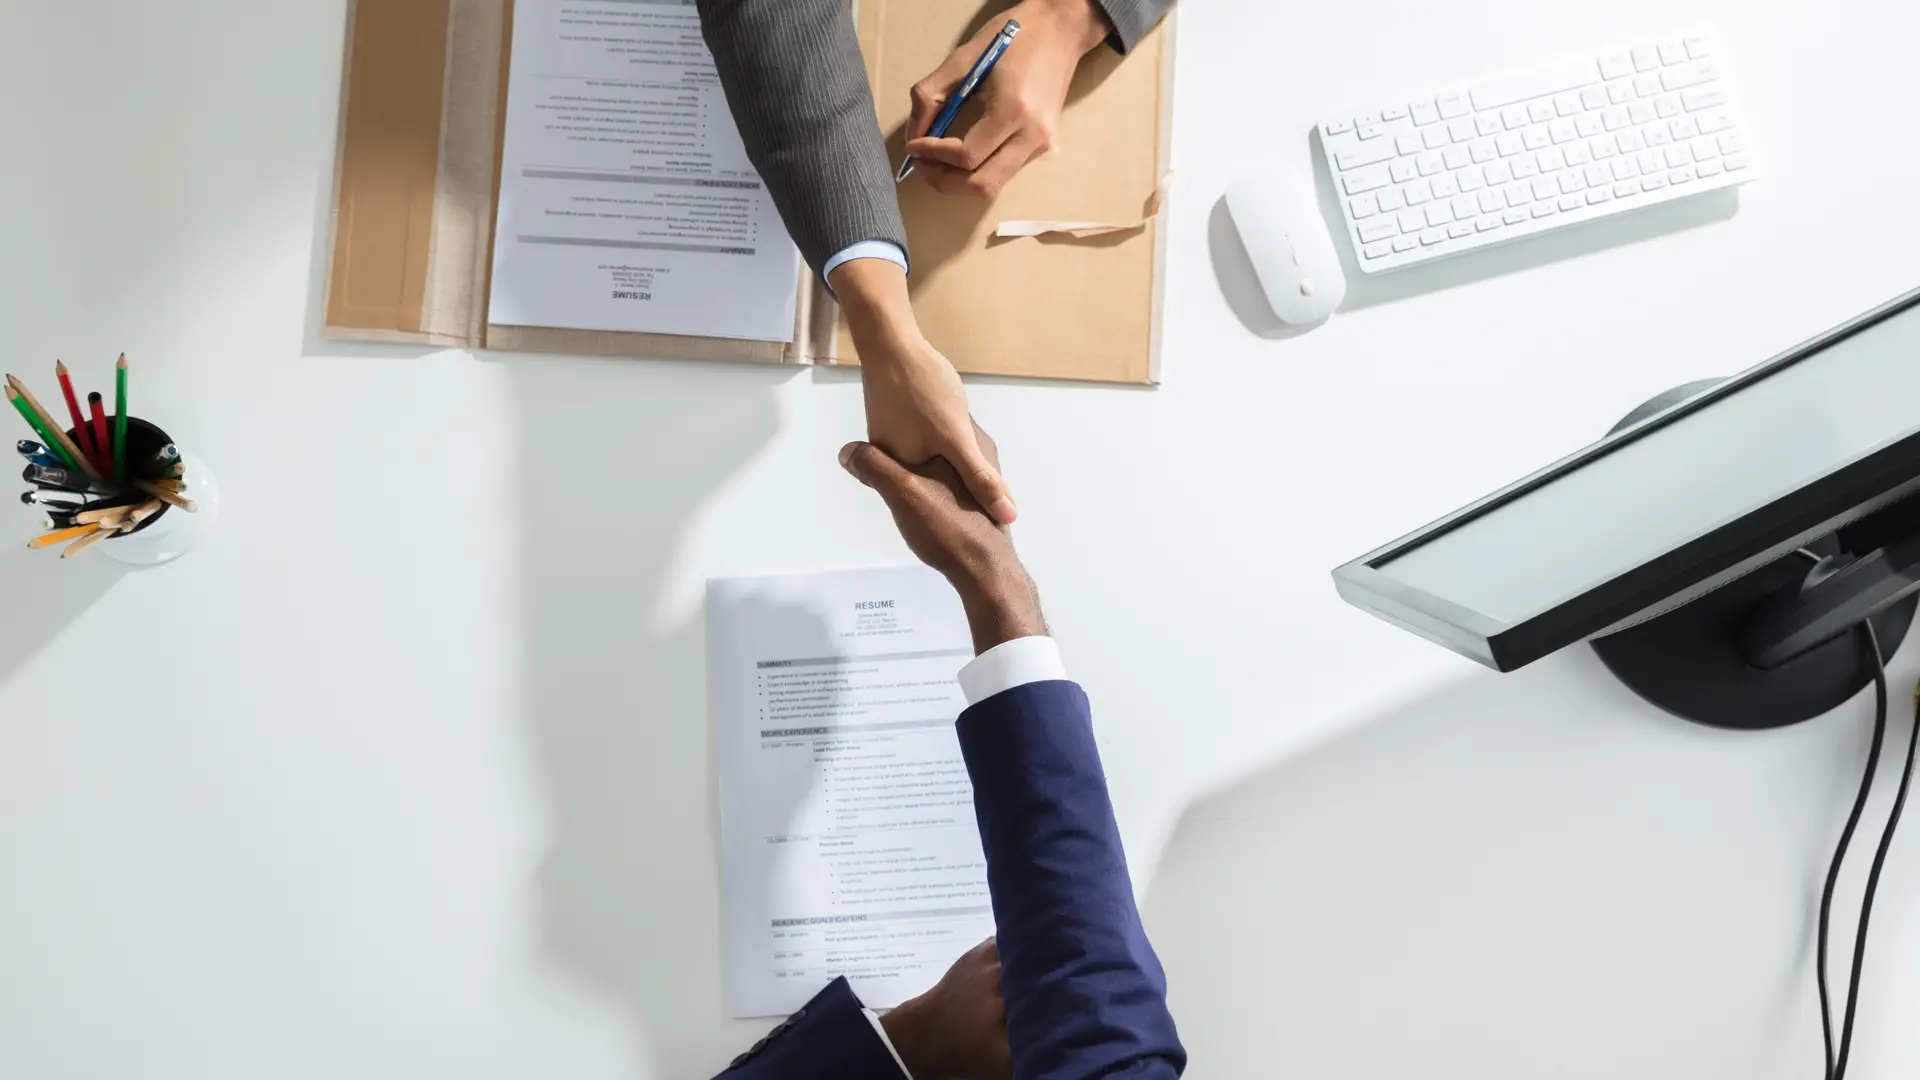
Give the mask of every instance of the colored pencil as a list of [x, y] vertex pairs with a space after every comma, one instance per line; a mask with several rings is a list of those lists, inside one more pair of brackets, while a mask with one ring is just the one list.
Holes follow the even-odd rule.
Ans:
[[114, 534], [112, 530], [100, 529], [82, 536], [64, 549], [61, 555], [62, 559], [73, 558], [97, 543]]
[[133, 486], [155, 498], [191, 513], [197, 511], [197, 504], [144, 478], [135, 478], [132, 482]]
[[91, 463], [87, 462], [33, 396], [17, 378], [8, 374], [7, 379], [9, 399], [41, 436], [49, 450], [66, 461], [68, 468], [82, 469], [98, 480], [99, 474], [91, 472]]
[[100, 525], [90, 523], [46, 534], [31, 541], [28, 546], [32, 549], [42, 549], [99, 531]]
[[75, 515], [75, 523], [81, 525], [99, 523], [104, 527], [114, 518], [128, 516], [139, 504], [123, 503], [118, 505], [85, 510]]
[[128, 418], [128, 366], [124, 352], [119, 358], [116, 367], [116, 417], [113, 452], [116, 479], [124, 484], [127, 478], [126, 437]]
[[56, 361], [56, 375], [73, 422], [73, 427], [80, 452], [97, 465], [99, 458], [97, 450], [93, 443], [70, 376], [69, 370], [63, 361]]
[[98, 463], [104, 471], [111, 473], [115, 470], [113, 453], [106, 420], [103, 395], [97, 392], [91, 392], [88, 396], [94, 442], [98, 453]]

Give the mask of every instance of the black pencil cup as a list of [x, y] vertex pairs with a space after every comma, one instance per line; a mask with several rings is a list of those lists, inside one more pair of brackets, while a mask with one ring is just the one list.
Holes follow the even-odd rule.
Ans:
[[[128, 477], [152, 480], [161, 478], [162, 463], [158, 458], [160, 451], [173, 442], [172, 438], [155, 425], [131, 415], [127, 420], [127, 426], [125, 450], [129, 464]], [[136, 534], [154, 525], [174, 509], [170, 505], [163, 503], [160, 510], [144, 520], [133, 529], [104, 541], [110, 543], [125, 536]], [[82, 443], [78, 430], [68, 430], [67, 435], [77, 446]], [[110, 440], [114, 429], [115, 419], [109, 415], [106, 426]], [[132, 494], [138, 497], [129, 501], [143, 502], [148, 499], [145, 495], [136, 491]]]

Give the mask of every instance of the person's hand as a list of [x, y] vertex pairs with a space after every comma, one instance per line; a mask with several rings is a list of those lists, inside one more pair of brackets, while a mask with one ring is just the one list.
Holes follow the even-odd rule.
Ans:
[[[979, 654], [1008, 640], [1047, 633], [1037, 594], [1014, 549], [1010, 535], [983, 512], [951, 465], [939, 457], [923, 466], [909, 468], [872, 443], [852, 443], [841, 449], [840, 462], [853, 476], [882, 496], [911, 552], [947, 579], [960, 595]], [[990, 461], [997, 466], [997, 452], [990, 438], [980, 431], [977, 436]]]
[[[975, 36], [955, 50], [940, 67], [913, 86], [905, 152], [917, 158], [916, 172], [941, 193], [992, 198], [1031, 160], [1053, 148], [1055, 134], [1072, 77], [1082, 56], [1104, 40], [1110, 29], [1103, 11], [1091, 0], [1024, 0], [987, 22]], [[962, 137], [927, 138], [927, 134], [937, 114], [1008, 18], [1019, 20], [1021, 31], [973, 95], [984, 104], [984, 113]]]
[[904, 273], [896, 264], [876, 259], [856, 259], [836, 268], [832, 281], [860, 355], [869, 439], [900, 461], [915, 465], [943, 457], [958, 471], [973, 499], [1003, 525], [1015, 521], [1018, 512], [989, 443], [983, 446], [969, 411], [965, 388], [952, 364], [921, 335], [908, 302]]
[[914, 1080], [1011, 1080], [1012, 1062], [1006, 1032], [1006, 1014], [1001, 992], [1001, 964], [994, 938], [989, 938], [961, 957], [932, 989], [896, 1008], [880, 1020], [888, 1038]]

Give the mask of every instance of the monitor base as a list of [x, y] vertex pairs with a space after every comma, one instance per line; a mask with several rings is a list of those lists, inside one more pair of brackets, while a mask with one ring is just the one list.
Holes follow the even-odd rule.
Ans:
[[[1809, 720], [1837, 708], [1871, 684], [1874, 675], [1855, 634], [1845, 634], [1773, 670], [1752, 667], [1744, 660], [1738, 643], [1752, 614], [1781, 591], [1803, 587], [1817, 566], [1805, 557], [1790, 555], [1674, 610], [1591, 642], [1592, 647], [1615, 676], [1645, 700], [1682, 718], [1718, 728], [1749, 730], [1778, 728]], [[1910, 597], [1871, 618], [1884, 656], [1891, 656], [1904, 640], [1920, 607], [1920, 598]], [[1668, 391], [1632, 412], [1615, 430], [1637, 423], [1719, 382], [1707, 379]], [[1812, 552], [1825, 558], [1846, 553], [1831, 535], [1810, 546]]]

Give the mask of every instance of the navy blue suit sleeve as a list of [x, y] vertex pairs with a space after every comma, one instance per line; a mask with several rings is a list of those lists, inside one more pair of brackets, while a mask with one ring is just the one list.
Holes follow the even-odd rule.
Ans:
[[862, 1004], [844, 977], [837, 978], [799, 1010], [778, 1025], [746, 1052], [737, 1057], [715, 1080], [903, 1080], [902, 1071], [862, 1011]]
[[994, 912], [1016, 1080], [1094, 1080], [1098, 1078], [1174, 1078], [1183, 1071], [1186, 1058], [1166, 1003], [1165, 975], [1141, 924], [1091, 724], [1089, 700], [1073, 682], [1053, 681], [1022, 685], [976, 704], [962, 714], [956, 730], [972, 782]]

